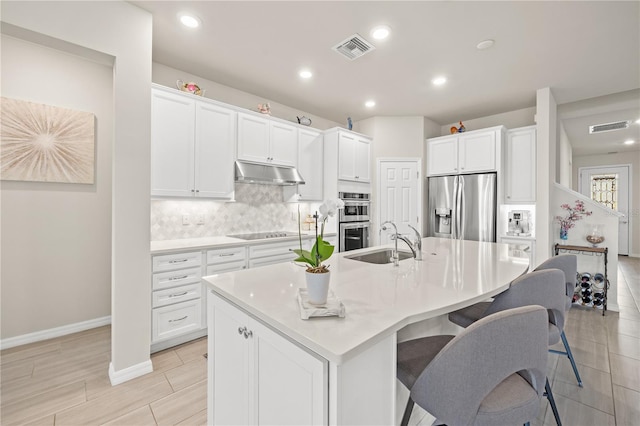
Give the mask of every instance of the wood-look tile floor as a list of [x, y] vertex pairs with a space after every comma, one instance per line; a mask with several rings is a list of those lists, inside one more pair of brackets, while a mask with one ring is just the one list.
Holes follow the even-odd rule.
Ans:
[[[110, 327], [106, 326], [54, 339], [0, 351], [0, 425], [206, 425], [206, 338], [201, 339], [151, 355], [155, 372], [114, 387], [110, 385], [108, 374], [110, 355]], [[619, 258], [618, 295], [619, 313], [609, 312], [603, 317], [599, 311], [576, 308], [571, 309], [565, 330], [584, 383], [584, 388], [578, 388], [568, 358], [549, 354], [548, 374], [564, 426], [640, 425], [640, 259], [621, 257]], [[538, 418], [532, 426], [554, 426], [555, 422], [547, 402], [542, 400]], [[416, 407], [410, 424], [430, 425], [430, 416]]]

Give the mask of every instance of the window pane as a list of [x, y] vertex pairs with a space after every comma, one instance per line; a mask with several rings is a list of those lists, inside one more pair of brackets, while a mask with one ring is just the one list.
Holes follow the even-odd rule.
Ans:
[[618, 180], [618, 174], [602, 174], [600, 175], [591, 175], [591, 199], [604, 205], [607, 207], [617, 211], [617, 200], [618, 196], [617, 192]]

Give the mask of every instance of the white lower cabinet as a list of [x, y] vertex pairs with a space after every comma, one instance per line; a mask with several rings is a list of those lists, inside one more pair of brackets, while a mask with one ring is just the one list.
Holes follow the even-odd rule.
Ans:
[[208, 295], [209, 330], [208, 351], [208, 370], [210, 386], [208, 396], [208, 425], [328, 425], [328, 362], [316, 354], [300, 347], [210, 291]]
[[521, 238], [500, 236], [500, 242], [509, 245], [508, 253], [509, 257], [528, 260], [529, 264], [529, 269], [532, 270], [535, 265], [535, 240], [531, 238]]
[[209, 275], [241, 270], [247, 268], [246, 255], [247, 247], [245, 246], [216, 249], [207, 250], [206, 255], [207, 263], [206, 274]]
[[[258, 245], [253, 245], [249, 247], [249, 268], [253, 268], [272, 264], [281, 263], [293, 260], [298, 256], [290, 250], [300, 248], [299, 241], [286, 241], [284, 242], [270, 243]], [[306, 246], [306, 238], [303, 242], [303, 248], [308, 249]]]
[[202, 296], [202, 251], [191, 251], [187, 252], [153, 256], [152, 261], [152, 313], [151, 341], [153, 352], [188, 341], [206, 334], [206, 322], [204, 316], [205, 302]]

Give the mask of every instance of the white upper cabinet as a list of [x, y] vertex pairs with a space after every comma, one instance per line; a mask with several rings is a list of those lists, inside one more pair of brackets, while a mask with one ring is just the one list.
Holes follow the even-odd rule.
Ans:
[[370, 182], [370, 139], [364, 137], [359, 135], [343, 131], [338, 131], [338, 179], [343, 180], [362, 182]]
[[244, 160], [253, 162], [286, 166], [296, 167], [298, 146], [297, 127], [251, 114], [238, 113], [238, 158]]
[[435, 175], [458, 174], [497, 171], [499, 162], [499, 148], [501, 144], [503, 128], [498, 127], [434, 138], [427, 140], [427, 176]]
[[305, 181], [305, 185], [298, 185], [297, 190], [301, 201], [319, 200], [323, 200], [323, 136], [321, 132], [311, 129], [298, 129], [298, 170]]
[[536, 125], [520, 128], [507, 131], [507, 141], [505, 151], [505, 173], [504, 177], [505, 197], [505, 203], [525, 204], [530, 203], [535, 203], [536, 199]]
[[445, 139], [429, 140], [427, 142], [427, 175], [450, 174], [454, 174], [458, 173], [458, 166], [457, 161], [458, 153], [458, 141], [457, 137], [449, 137]]
[[170, 89], [153, 88], [152, 93], [151, 162], [151, 196], [199, 197], [231, 199], [233, 195], [233, 165], [234, 157], [236, 112], [205, 100], [196, 99], [192, 94], [171, 93]]

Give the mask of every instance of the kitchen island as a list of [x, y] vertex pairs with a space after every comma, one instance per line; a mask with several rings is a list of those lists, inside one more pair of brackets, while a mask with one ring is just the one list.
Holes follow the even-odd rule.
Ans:
[[[396, 424], [396, 347], [398, 332], [410, 324], [429, 323], [430, 332], [440, 332], [446, 325], [447, 313], [493, 296], [505, 290], [511, 281], [528, 270], [528, 262], [508, 256], [508, 245], [433, 238], [425, 238], [422, 245], [423, 261], [402, 260], [397, 267], [392, 264], [371, 264], [347, 258], [357, 252], [335, 253], [328, 262], [331, 266], [331, 289], [346, 307], [346, 318], [330, 317], [301, 320], [296, 296], [298, 289], [305, 286], [304, 268], [290, 262], [257, 269], [214, 275], [203, 278], [208, 290], [209, 362], [208, 424]], [[363, 254], [378, 248], [358, 250]]]

